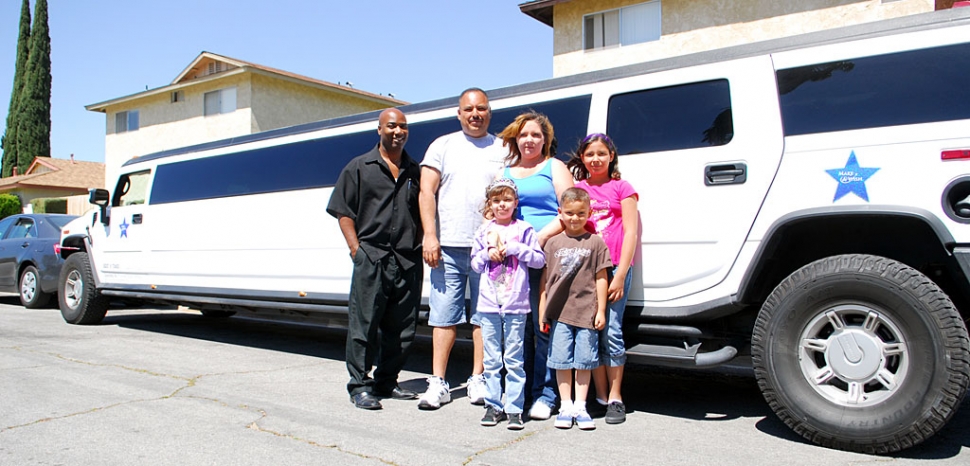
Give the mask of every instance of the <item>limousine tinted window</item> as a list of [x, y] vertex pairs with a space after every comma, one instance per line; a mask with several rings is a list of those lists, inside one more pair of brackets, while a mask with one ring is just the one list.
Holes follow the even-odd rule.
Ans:
[[[379, 141], [375, 123], [374, 130], [274, 146], [242, 152], [158, 165], [153, 183], [150, 204], [157, 204], [333, 186], [341, 170], [351, 159], [372, 149]], [[554, 123], [561, 154], [569, 154], [563, 150], [574, 151], [587, 129], [590, 95], [493, 111], [491, 130], [497, 133], [523, 111], [530, 109], [545, 113]], [[461, 130], [456, 117], [409, 124], [409, 139], [404, 149], [419, 163], [431, 142], [441, 135]]]
[[616, 145], [619, 155], [724, 145], [730, 142], [733, 137], [733, 128], [729, 84], [726, 79], [710, 81], [639, 91], [611, 96], [608, 108], [607, 131]]
[[785, 135], [796, 135], [962, 119], [970, 118], [970, 88], [967, 84], [967, 78], [970, 74], [970, 44], [962, 44], [779, 70], [777, 76]]

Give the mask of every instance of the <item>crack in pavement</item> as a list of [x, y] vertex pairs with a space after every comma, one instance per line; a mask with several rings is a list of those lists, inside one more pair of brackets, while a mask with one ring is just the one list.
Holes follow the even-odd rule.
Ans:
[[[199, 380], [207, 377], [274, 372], [296, 368], [314, 366], [320, 363], [301, 364], [277, 368], [246, 371], [233, 371], [201, 374], [191, 377], [180, 376], [162, 373], [140, 368], [126, 366], [118, 364], [97, 363], [64, 356], [60, 354], [33, 350], [15, 347], [6, 349], [12, 349], [50, 356], [68, 362], [94, 367], [103, 367], [120, 369], [154, 377], [159, 377], [182, 381], [185, 384], [168, 394], [153, 398], [148, 398], [128, 400], [59, 416], [41, 418], [33, 421], [17, 425], [0, 427], [0, 433], [48, 422], [95, 413], [122, 406], [139, 403], [165, 400], [177, 397], [204, 400], [220, 404], [226, 407], [232, 407], [220, 399], [190, 395], [179, 395], [183, 390], [194, 387]], [[245, 406], [239, 406], [247, 410], [255, 410]]]
[[395, 462], [381, 458], [368, 455], [344, 449], [336, 444], [324, 444], [308, 439], [292, 435], [279, 432], [259, 426], [258, 422], [263, 419], [267, 418], [268, 414], [265, 410], [259, 409], [260, 417], [248, 425], [247, 428], [259, 432], [271, 434], [277, 437], [297, 441], [312, 446], [331, 450], [350, 455], [363, 459], [380, 461], [382, 463], [393, 466], [399, 466]]
[[[45, 355], [72, 363], [93, 367], [113, 368], [149, 376], [166, 378], [184, 382], [184, 384], [168, 394], [159, 397], [129, 400], [58, 416], [43, 418], [17, 425], [0, 427], [0, 433], [48, 422], [71, 418], [95, 413], [127, 405], [165, 400], [178, 397], [195, 399], [207, 401], [231, 408], [230, 404], [219, 399], [194, 395], [181, 395], [182, 391], [196, 386], [197, 382], [204, 378], [221, 376], [278, 372], [297, 368], [317, 366], [323, 363], [317, 362], [275, 368], [244, 371], [232, 371], [201, 374], [190, 377], [167, 374], [142, 368], [110, 363], [98, 363], [65, 356], [60, 354], [26, 349], [16, 347], [11, 349]], [[328, 449], [367, 460], [374, 460], [390, 466], [398, 465], [393, 461], [345, 449], [336, 444], [323, 444], [313, 440], [279, 432], [259, 426], [258, 422], [269, 416], [265, 410], [239, 404], [236, 408], [259, 413], [259, 418], [248, 424], [246, 428], [315, 447]]]
[[551, 427], [547, 427], [545, 428], [525, 433], [507, 442], [475, 452], [462, 463], [463, 466], [470, 464], [474, 459], [489, 452], [500, 451], [505, 449], [513, 445], [521, 442], [538, 433], [551, 429]]

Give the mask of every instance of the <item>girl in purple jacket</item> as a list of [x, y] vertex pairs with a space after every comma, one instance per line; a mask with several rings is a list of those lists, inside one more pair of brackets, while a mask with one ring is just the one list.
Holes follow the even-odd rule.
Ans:
[[[481, 421], [482, 426], [493, 426], [504, 419], [509, 419], [508, 430], [522, 430], [525, 392], [524, 341], [526, 325], [530, 311], [530, 293], [528, 268], [540, 269], [545, 265], [545, 258], [533, 229], [528, 223], [514, 219], [514, 214], [518, 204], [517, 187], [511, 179], [499, 178], [488, 185], [483, 213], [488, 222], [482, 226], [476, 234], [471, 254], [471, 267], [480, 274], [478, 306], [484, 345], [484, 375], [488, 394], [485, 400], [486, 412]], [[501, 373], [504, 364], [507, 373], [505, 381], [506, 399], [503, 405]]]

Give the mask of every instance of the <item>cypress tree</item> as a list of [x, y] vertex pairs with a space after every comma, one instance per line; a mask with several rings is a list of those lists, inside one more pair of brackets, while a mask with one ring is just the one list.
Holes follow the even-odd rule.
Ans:
[[50, 157], [50, 137], [51, 129], [50, 108], [51, 86], [52, 79], [50, 54], [51, 48], [48, 25], [47, 0], [36, 0], [33, 23], [30, 35], [26, 79], [18, 110], [17, 139], [17, 160], [18, 172], [23, 174], [37, 156]]
[[30, 33], [30, 18], [29, 0], [23, 0], [21, 11], [13, 87], [11, 94], [4, 135], [2, 137], [2, 148], [3, 152], [1, 177], [6, 177], [12, 175], [12, 169], [17, 163], [16, 129], [18, 102], [24, 86], [24, 78], [28, 56], [28, 49]]

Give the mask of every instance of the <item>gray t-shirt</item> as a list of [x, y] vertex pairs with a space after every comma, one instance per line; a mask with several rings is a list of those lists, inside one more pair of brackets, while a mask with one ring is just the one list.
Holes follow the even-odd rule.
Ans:
[[509, 152], [503, 147], [502, 140], [490, 134], [480, 138], [472, 138], [459, 131], [437, 138], [429, 147], [421, 164], [435, 169], [440, 173], [440, 182], [437, 197], [437, 213], [439, 242], [442, 246], [455, 247], [472, 247], [475, 231], [482, 225], [483, 221], [481, 210], [484, 205], [485, 190], [504, 165], [504, 158]]

